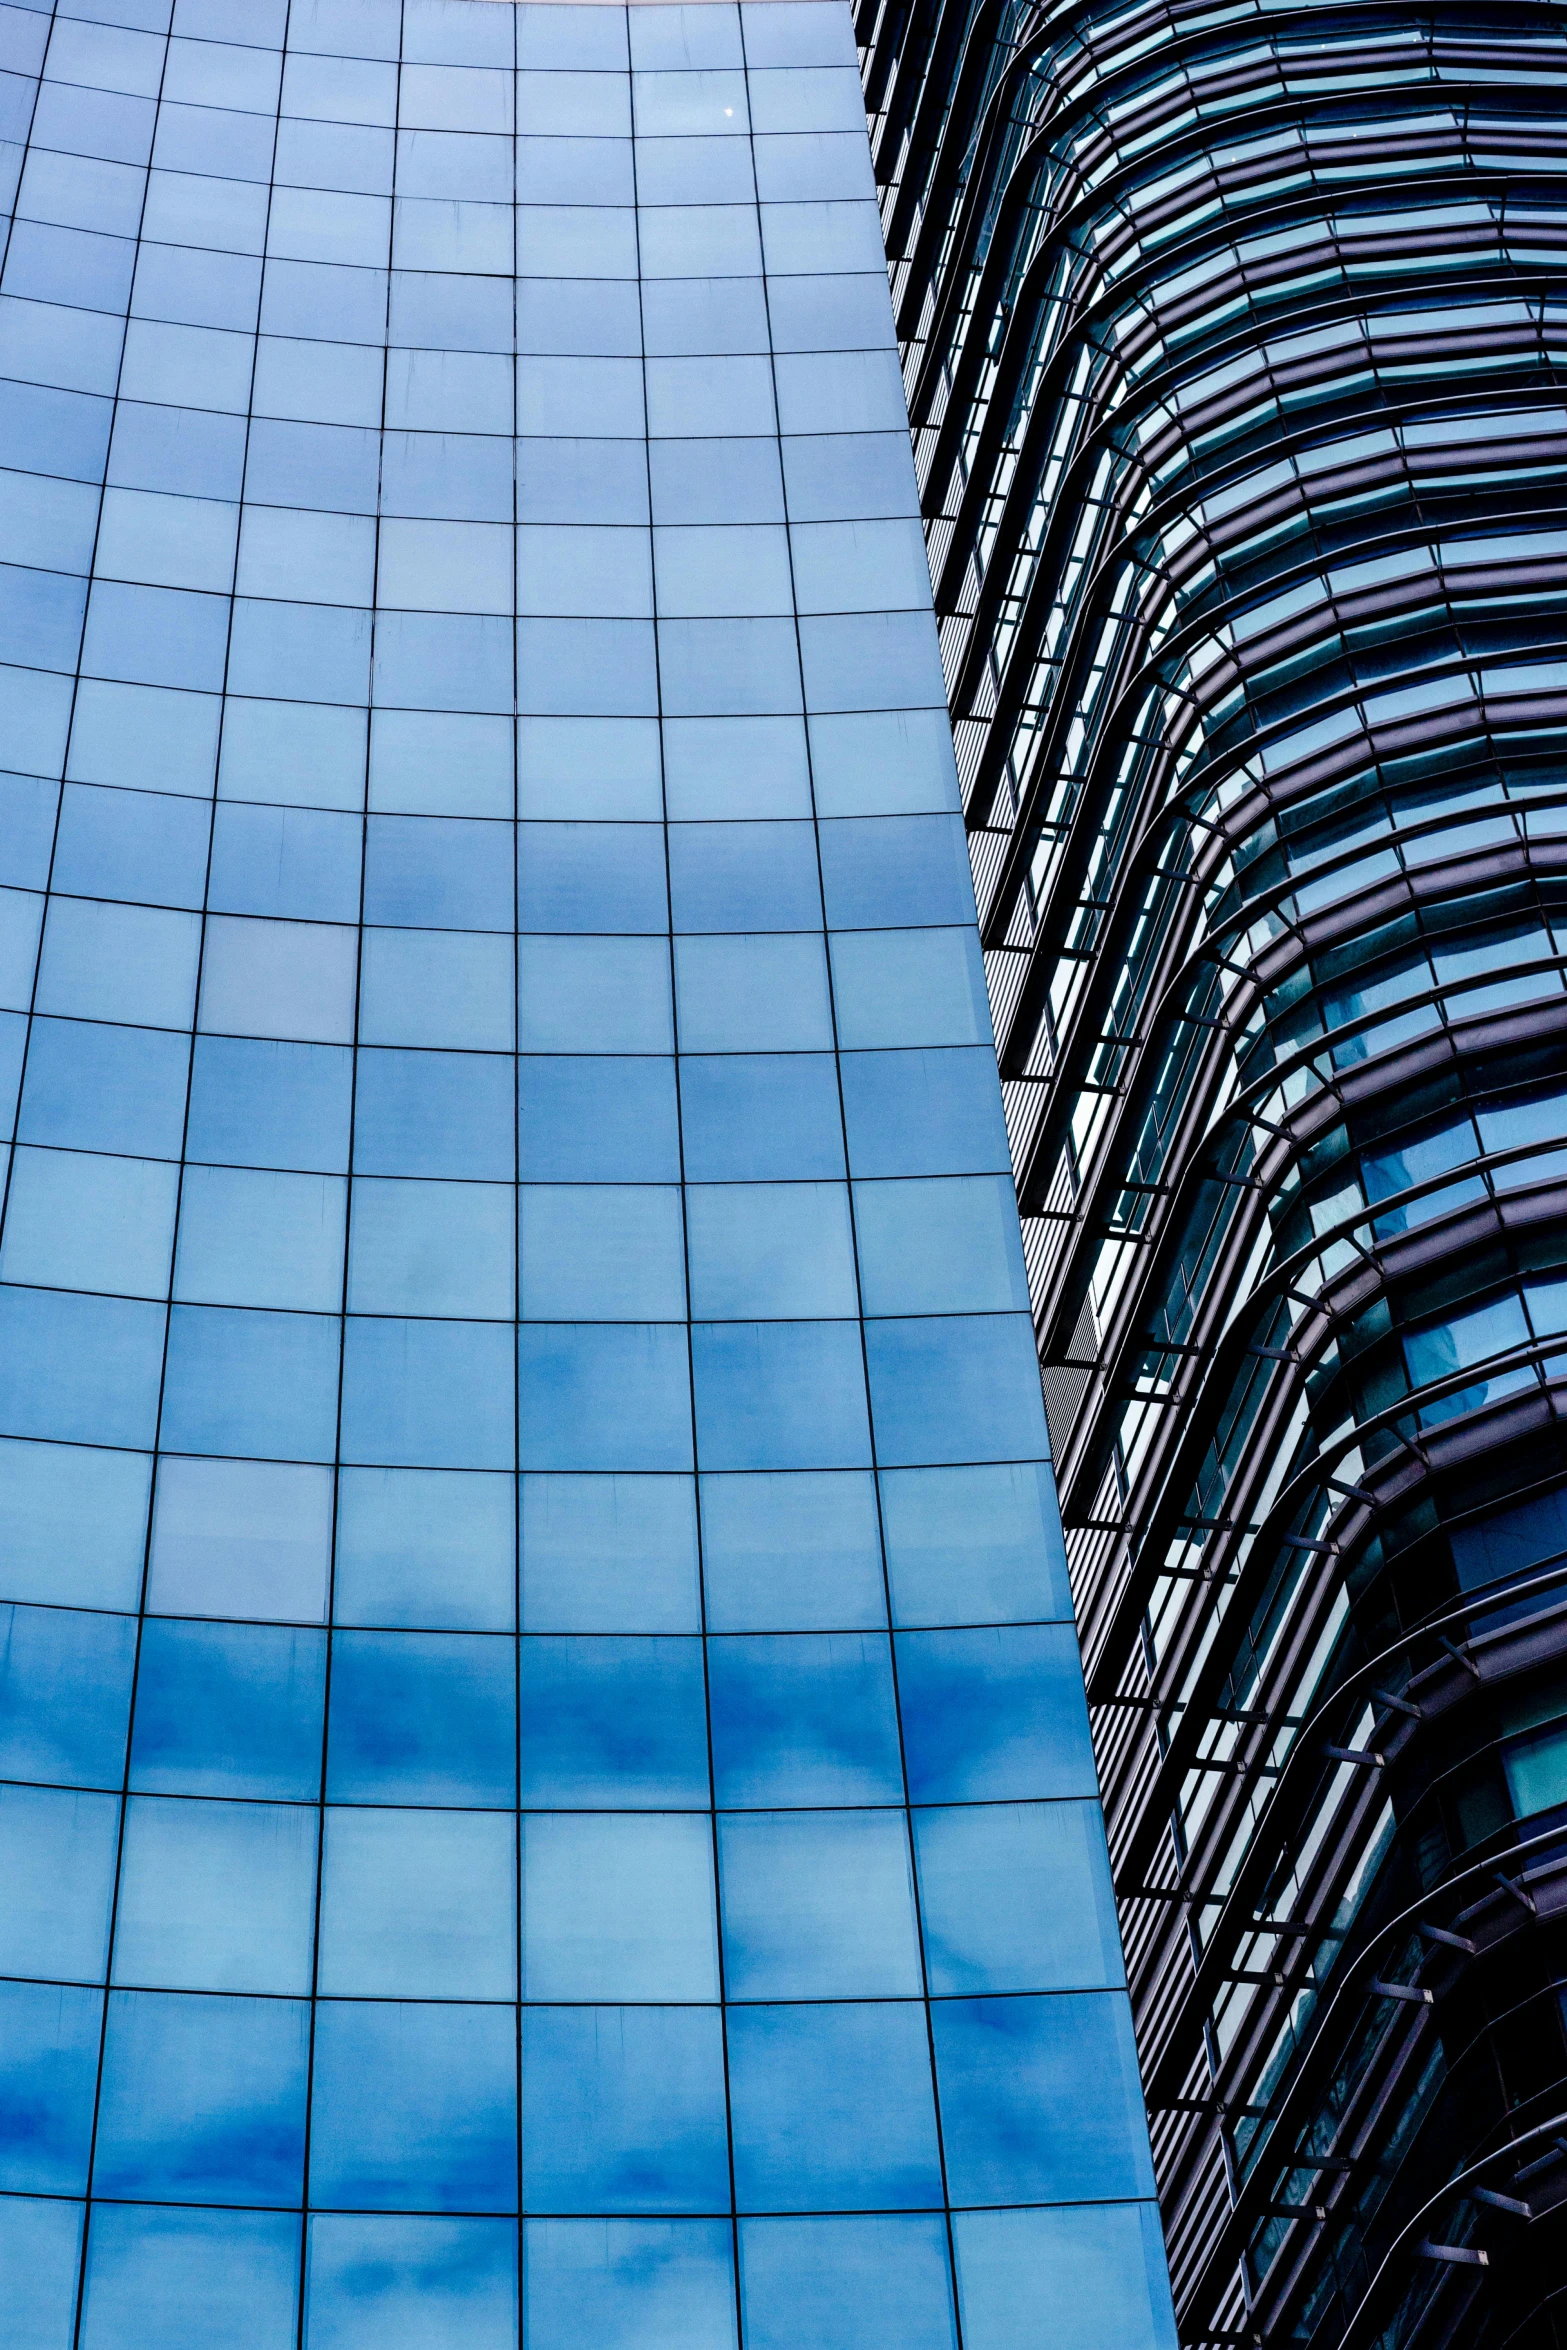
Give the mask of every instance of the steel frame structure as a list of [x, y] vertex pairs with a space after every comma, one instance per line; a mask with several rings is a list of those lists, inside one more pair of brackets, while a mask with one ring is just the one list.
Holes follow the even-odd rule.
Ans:
[[1567, 1703], [1567, 1223], [1567, 303], [1567, 22], [1558, 6], [1158, 0], [862, 0], [857, 23], [1039, 1340], [1183, 2341], [1350, 2349], [1567, 2343], [1566, 1802], [1538, 1803], [1538, 1755]]

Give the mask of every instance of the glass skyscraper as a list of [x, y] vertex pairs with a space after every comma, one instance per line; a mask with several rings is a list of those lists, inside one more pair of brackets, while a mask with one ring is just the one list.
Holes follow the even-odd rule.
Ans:
[[1192, 2350], [1558, 2350], [1567, 2338], [1567, 801], [1564, 11], [1535, 1], [860, 0], [857, 23], [1049, 1412], [1179, 2324]]
[[0, 1261], [0, 2334], [8, 2350], [944, 2350], [1168, 2350], [1174, 2335], [1043, 1413], [851, 21], [844, 0], [641, 7], [423, 0], [28, 0], [0, 7], [8, 228], [0, 290], [0, 1030], [9, 1148]]

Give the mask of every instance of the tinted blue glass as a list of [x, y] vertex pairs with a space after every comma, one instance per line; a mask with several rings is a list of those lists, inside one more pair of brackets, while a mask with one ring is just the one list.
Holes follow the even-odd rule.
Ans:
[[523, 1327], [518, 1334], [520, 1449], [524, 1468], [674, 1470], [691, 1466], [691, 1408], [685, 1330], [672, 1324], [590, 1325], [542, 1324]]
[[141, 1582], [150, 1467], [146, 1456], [63, 1445], [0, 1441], [0, 1490], [10, 1530], [8, 1572], [10, 1589], [15, 1597], [123, 1608], [135, 1606]]
[[519, 1035], [524, 1049], [542, 1052], [671, 1053], [674, 1045], [668, 943], [664, 938], [559, 935], [521, 936], [517, 943]]
[[354, 1117], [354, 1163], [357, 1171], [390, 1175], [510, 1179], [514, 1153], [509, 1066], [498, 1055], [365, 1051], [359, 1055]]
[[[496, 717], [438, 715], [424, 712], [381, 710], [372, 719], [370, 758], [370, 804], [377, 808], [438, 811], [447, 805], [494, 818], [510, 815], [513, 801], [511, 726]], [[426, 355], [444, 378], [452, 363], [447, 355]]]
[[832, 1022], [821, 938], [811, 934], [791, 933], [783, 935], [681, 936], [675, 943], [676, 995], [682, 1042], [689, 1049], [705, 1051], [815, 1051], [832, 1045]]
[[114, 1786], [122, 1771], [135, 1647], [134, 1621], [32, 1606], [4, 1609], [0, 1752], [6, 1777], [86, 1786]]
[[[700, 279], [644, 283], [644, 332], [648, 353], [765, 352], [768, 339], [767, 311], [760, 284], [753, 279]], [[653, 443], [655, 514], [659, 509], [659, 489], [671, 480], [689, 482], [699, 473], [702, 448], [711, 450], [714, 462], [698, 519], [716, 519], [729, 501], [739, 519], [782, 517], [782, 490], [776, 446], [763, 437], [750, 441], [719, 438], [698, 443]], [[720, 432], [730, 420], [720, 417]]]
[[59, 775], [68, 721], [68, 687], [63, 679], [40, 672], [11, 667], [0, 671], [0, 706], [8, 723], [10, 747], [7, 754], [18, 769]]
[[39, 974], [39, 1007], [80, 1017], [113, 1008], [133, 1024], [179, 1026], [189, 1020], [198, 927], [193, 917], [60, 897], [50, 907]]
[[309, 2222], [305, 2294], [309, 2341], [337, 2350], [418, 2350], [433, 2342], [467, 2345], [469, 2350], [511, 2350], [516, 2341], [518, 2261], [515, 2224], [499, 2220], [325, 2215]]
[[181, 2348], [199, 2340], [218, 2350], [283, 2350], [296, 2337], [298, 2224], [289, 2213], [204, 2211], [108, 2205], [95, 2212], [84, 2292], [82, 2342], [92, 2350], [128, 2350], [154, 2330], [158, 2339]]
[[813, 828], [806, 823], [683, 824], [671, 829], [670, 880], [676, 930], [789, 930], [813, 927], [821, 921], [821, 909]]
[[[236, 600], [229, 649], [229, 681], [235, 692], [258, 693], [283, 670], [296, 680], [301, 699], [343, 702], [362, 701], [367, 694], [369, 655], [369, 615], [324, 607]], [[180, 683], [204, 682], [194, 678], [181, 678]]]
[[902, 1786], [889, 1648], [885, 1636], [838, 1634], [714, 1639], [710, 1644], [714, 1764], [720, 1806], [900, 1802]]
[[711, 1821], [705, 1813], [531, 1813], [522, 1825], [523, 1987], [529, 2001], [714, 2001], [718, 1996], [718, 1948], [714, 1901]]
[[111, 406], [106, 400], [8, 382], [0, 388], [0, 417], [15, 464], [86, 481], [102, 480], [108, 441]]
[[9, 887], [43, 888], [47, 881], [58, 797], [56, 787], [40, 779], [22, 776], [0, 777], [0, 876]]
[[510, 1804], [514, 1787], [514, 1664], [509, 1645], [500, 1639], [450, 1634], [363, 1631], [337, 1633], [333, 1645], [330, 1730], [327, 1753], [327, 1792], [332, 1800], [389, 1803]]
[[0, 2128], [0, 2188], [17, 2193], [80, 2195], [86, 2187], [103, 1994], [88, 1989], [59, 1989], [46, 1984], [0, 1983], [0, 2075], [6, 2084]]
[[856, 1313], [857, 1299], [848, 1194], [840, 1185], [798, 1183], [786, 1185], [693, 1186], [687, 1194], [693, 1313], [704, 1318], [850, 1316]]
[[189, 1041], [173, 1034], [42, 1018], [34, 1023], [19, 1123], [21, 1138], [66, 1147], [122, 1151], [141, 1156], [178, 1157], [190, 1055]]
[[519, 1694], [523, 1804], [530, 1808], [684, 1808], [707, 1805], [709, 1797], [701, 1643], [686, 1639], [534, 1637], [522, 1642]]
[[[821, 436], [793, 436], [782, 445], [792, 515], [802, 520], [834, 517], [850, 513], [897, 515], [913, 513], [917, 500], [906, 442], [899, 433], [846, 433]], [[810, 145], [821, 151], [832, 144], [830, 137], [812, 142], [802, 138], [787, 143], [791, 151], [787, 156], [780, 145], [766, 150], [769, 173], [791, 163], [807, 161], [804, 151]]]
[[1047, 1998], [938, 2001], [931, 2008], [949, 2180], [955, 2202], [972, 2204], [1044, 2202], [1063, 2199], [1070, 2180], [1087, 2196], [1104, 2199], [1151, 2194], [1152, 2169], [1129, 2124], [1141, 2102], [1129, 2010], [1120, 1994], [1080, 1993]]
[[178, 1306], [171, 1313], [163, 1427], [166, 1441], [182, 1450], [324, 1460], [334, 1453], [340, 1335], [336, 1321], [330, 1317]]
[[191, 1158], [219, 1163], [340, 1171], [347, 1168], [353, 1083], [352, 1055], [334, 1046], [211, 1037], [197, 1038], [192, 1069], [188, 1148]]
[[895, 612], [865, 616], [847, 616], [830, 621], [801, 620], [800, 638], [808, 707], [820, 710], [856, 710], [864, 701], [862, 678], [868, 669], [877, 674], [889, 705], [912, 708], [939, 706], [943, 697], [943, 683], [934, 629], [925, 612]]
[[[142, 317], [176, 319], [241, 332], [255, 328], [260, 286], [260, 265], [248, 257], [149, 244], [140, 253], [132, 299], [133, 312]], [[187, 397], [192, 387], [180, 386]]]
[[719, 1820], [726, 1987], [735, 1998], [914, 1997], [922, 1988], [906, 1832], [900, 1810], [735, 1813]]
[[290, 799], [306, 806], [351, 809], [362, 804], [364, 781], [364, 720], [357, 711], [304, 704], [287, 704], [230, 697], [226, 704], [219, 784], [227, 797], [258, 797], [264, 792], [286, 790]]
[[733, 2267], [728, 2223], [720, 2221], [623, 2220], [610, 2223], [576, 2220], [543, 2220], [530, 2223], [525, 2234], [526, 2338], [541, 2350], [628, 2350], [650, 2326], [688, 2350], [730, 2350], [735, 2338]]
[[531, 823], [520, 828], [518, 839], [518, 922], [525, 931], [665, 932], [669, 923], [661, 827], [637, 825], [553, 825]]
[[523, 1629], [540, 1632], [640, 1631], [695, 1632], [701, 1622], [694, 1481], [678, 1476], [530, 1474], [523, 1477], [521, 1500], [521, 1613]]
[[21, 1016], [0, 1014], [0, 1126], [14, 1126], [17, 1098], [20, 1085], [22, 1056], [26, 1032], [26, 1022]]
[[495, 1470], [510, 1466], [514, 1446], [510, 1332], [487, 1324], [352, 1317], [345, 1328], [341, 1446], [346, 1457], [361, 1462]]
[[672, 1059], [573, 1059], [563, 1055], [551, 1059], [524, 1058], [518, 1062], [518, 1171], [524, 1181], [672, 1182], [680, 1178], [680, 1152]]
[[514, 2012], [499, 2006], [327, 2001], [319, 2008], [312, 2095], [312, 2177], [316, 2197], [324, 2206], [439, 2211], [503, 2211], [516, 2208], [516, 2060]]
[[512, 1041], [509, 1000], [512, 971], [512, 943], [502, 937], [444, 931], [375, 929], [365, 932], [361, 985], [360, 1028], [364, 1040], [473, 1047], [509, 1047]]
[[[502, 307], [503, 286], [438, 274], [398, 271], [392, 279], [391, 342], [461, 351], [504, 350], [511, 342], [509, 322]], [[395, 488], [406, 498], [418, 498], [419, 474], [427, 469], [431, 461], [405, 446], [395, 451], [400, 480], [394, 475]], [[492, 457], [485, 470], [490, 476], [496, 504], [499, 490]]]
[[[804, 728], [796, 717], [667, 719], [663, 729], [667, 807], [672, 820], [800, 818], [811, 814], [811, 786]], [[700, 838], [677, 829], [670, 834], [672, 879], [690, 857], [693, 885], [701, 872], [713, 878], [713, 857]], [[752, 863], [734, 823], [724, 826], [717, 866], [738, 882]], [[758, 891], [750, 897], [757, 916], [743, 926], [762, 929], [769, 925], [771, 900]], [[820, 919], [817, 900], [797, 888], [792, 893], [808, 928]], [[798, 886], [803, 858], [798, 839], [788, 835], [793, 854], [790, 870]], [[680, 445], [665, 444], [666, 456]]]
[[258, 419], [252, 432], [246, 471], [246, 492], [258, 502], [370, 514], [375, 510], [378, 458], [377, 437], [369, 433], [323, 424], [278, 423]]
[[74, 667], [85, 597], [85, 583], [51, 575], [40, 575], [0, 565], [0, 635], [13, 659], [36, 667], [69, 670]]
[[[118, 406], [108, 472], [110, 482], [230, 500], [239, 496], [245, 451], [244, 420], [189, 408], [126, 402]], [[141, 644], [156, 659], [161, 633], [153, 605], [110, 598], [105, 607], [105, 629], [114, 632], [122, 619], [134, 628], [128, 642]], [[234, 265], [221, 257], [186, 255], [178, 265], [194, 273], [208, 274], [216, 290], [226, 275], [240, 280], [253, 274], [245, 264]], [[204, 650], [210, 660], [215, 634], [215, 613], [188, 613], [194, 632], [187, 647], [199, 660]], [[169, 653], [178, 659], [178, 604], [166, 616], [175, 633], [165, 641]], [[201, 679], [171, 676], [150, 682], [199, 683]], [[165, 258], [157, 266], [169, 271], [172, 262]], [[221, 685], [221, 669], [208, 683]], [[216, 323], [250, 323], [238, 318]]]
[[963, 2213], [956, 2219], [954, 2233], [965, 2341], [982, 2350], [1032, 2350], [1039, 2337], [1034, 2315], [1046, 2303], [1074, 2337], [1124, 2344], [1127, 2350], [1172, 2350], [1177, 2338], [1165, 2272], [1163, 2243], [1155, 2204], [1110, 2204], [1047, 2209]]
[[83, 2211], [81, 2204], [8, 2195], [0, 2205], [0, 2258], [5, 2262], [10, 2298], [10, 2320], [20, 2350], [57, 2350], [70, 2341], [74, 2326]]
[[842, 931], [832, 941], [834, 983], [842, 1044], [849, 1049], [934, 1045], [965, 1046], [989, 1042], [990, 1022], [977, 941], [969, 928]]
[[167, 1286], [176, 1171], [166, 1164], [82, 1154], [25, 1152], [18, 1155], [13, 1171], [10, 1223], [3, 1260], [6, 1271], [23, 1282], [60, 1282], [87, 1289], [118, 1290], [157, 1298]]
[[931, 1989], [939, 1994], [1080, 1988], [1120, 1983], [1121, 1967], [1108, 1862], [1097, 1807], [1082, 1800], [1046, 1804], [978, 1805], [915, 1811], [914, 1824]]
[[[496, 618], [390, 613], [378, 629], [375, 671], [375, 697], [379, 704], [422, 705], [458, 711], [494, 711], [511, 706], [513, 669], [510, 625]], [[485, 501], [462, 502], [464, 511], [491, 511]], [[435, 505], [431, 499], [416, 501], [422, 505]]]
[[861, 1335], [854, 1322], [705, 1323], [692, 1330], [692, 1351], [698, 1436], [703, 1459], [714, 1468], [853, 1467], [869, 1461]]
[[833, 1629], [880, 1625], [886, 1616], [874, 1486], [866, 1474], [803, 1472], [710, 1476], [703, 1480], [703, 1554], [709, 1630], [719, 1632]]
[[897, 1635], [899, 1681], [911, 1800], [1016, 1800], [1029, 1794], [1093, 1795], [1092, 1755], [1071, 1627], [1046, 1625], [1026, 1628], [907, 1632]]
[[686, 1173], [692, 1181], [747, 1181], [774, 1178], [830, 1178], [843, 1173], [842, 1121], [835, 1068], [830, 1056], [809, 1053], [793, 1055], [686, 1056], [681, 1062], [681, 1103], [685, 1126]]
[[379, 1809], [356, 1804], [328, 1810], [323, 1857], [319, 1989], [330, 1996], [408, 1995], [509, 2000], [515, 1996], [513, 1855], [516, 1843], [516, 1822], [502, 1811]]
[[609, 2213], [722, 2212], [730, 2203], [722, 2046], [717, 2008], [543, 2008], [523, 2011], [523, 2075], [530, 2088], [524, 2104], [523, 2157], [530, 2207], [545, 2213], [596, 2210]]
[[804, 2337], [818, 2350], [950, 2350], [955, 2338], [944, 2224], [938, 2216], [751, 2219], [740, 2230], [742, 2290], [747, 2342], [757, 2350], [791, 2350]]
[[496, 1630], [511, 1629], [514, 1616], [514, 1496], [509, 1478], [498, 1475], [366, 1468], [345, 1470], [339, 1480], [335, 1606], [338, 1622]]
[[912, 2001], [862, 2005], [736, 2008], [731, 2015], [729, 2046], [737, 2200], [741, 2210], [899, 2209], [940, 2207], [941, 2183], [924, 2007]]
[[512, 928], [513, 904], [505, 852], [509, 842], [488, 825], [451, 819], [371, 817], [367, 826], [364, 918], [371, 922], [441, 927]]
[[323, 1615], [331, 1512], [331, 1472], [288, 1462], [242, 1462], [164, 1457], [158, 1471], [148, 1592], [159, 1614], [251, 1614], [275, 1621], [320, 1621]]
[[867, 1312], [879, 1314], [1027, 1310], [1029, 1299], [1012, 1188], [1005, 1176], [973, 1177], [858, 1184], [854, 1193], [862, 1288]]
[[309, 1989], [317, 1843], [314, 1815], [306, 1807], [133, 1796], [127, 1810], [115, 1933], [114, 1980], [123, 1985], [266, 1993], [302, 1993]]
[[[646, 524], [647, 510], [647, 457], [643, 447], [592, 440], [561, 440], [548, 445], [549, 464], [529, 469], [518, 484], [518, 515], [525, 524]], [[656, 708], [649, 665], [649, 630], [627, 623], [600, 640], [599, 650], [633, 660], [630, 685], [614, 690], [601, 683], [574, 699], [551, 691], [548, 681], [551, 660], [569, 643], [578, 658], [578, 675], [585, 678], [592, 639], [564, 635], [560, 624], [531, 622], [519, 644], [519, 660], [526, 659], [532, 692], [523, 697], [523, 709], [543, 715], [568, 710], [588, 714], [636, 716]], [[613, 348], [618, 341], [612, 319], [613, 289], [601, 286], [597, 291], [609, 297], [604, 313], [610, 330], [603, 339]], [[537, 338], [547, 345], [547, 330]]]
[[86, 1982], [101, 1980], [106, 1963], [109, 1908], [113, 1885], [117, 1807], [112, 1795], [75, 1793], [57, 1787], [0, 1786], [0, 1872], [10, 1890], [5, 1914], [0, 1917], [0, 1973]]
[[82, 304], [123, 313], [129, 294], [133, 249], [121, 239], [62, 229], [35, 222], [17, 223], [7, 257], [7, 287], [18, 295], [45, 300], [67, 290]]
[[[657, 706], [658, 683], [651, 625], [640, 621], [612, 619], [528, 619], [517, 622], [518, 695], [524, 710], [546, 714], [577, 712], [633, 715], [652, 712]], [[604, 520], [639, 520], [638, 514], [610, 512]], [[601, 519], [596, 511], [585, 518]]]
[[903, 1625], [1069, 1619], [1072, 1613], [1059, 1515], [1048, 1471], [1040, 1463], [1009, 1466], [887, 1471], [880, 1480], [894, 1620]]
[[108, 1998], [103, 2090], [94, 2167], [94, 2188], [105, 2195], [248, 2204], [287, 2203], [297, 2199], [303, 2164], [309, 2008], [298, 2002], [113, 1992]]
[[343, 1273], [344, 1186], [338, 1177], [188, 1166], [182, 1187], [175, 1287], [181, 1298], [250, 1305], [332, 1310], [340, 1304]]
[[55, 887], [86, 896], [105, 896], [173, 906], [200, 906], [206, 869], [209, 817], [205, 807], [184, 799], [67, 784], [62, 799], [53, 879]]
[[543, 1320], [643, 1320], [684, 1318], [685, 1272], [680, 1192], [673, 1186], [566, 1186], [526, 1186], [521, 1194], [519, 1242], [523, 1316]]
[[1043, 1458], [1046, 1448], [1043, 1411], [1034, 1365], [1031, 1324], [1024, 1315], [995, 1315], [871, 1322], [866, 1325], [866, 1345], [879, 1457], [886, 1464]]
[[157, 1792], [310, 1801], [319, 1793], [326, 1644], [322, 1634], [273, 1626], [208, 1624], [150, 1620], [142, 1636], [131, 1772], [131, 1785]]
[[[21, 2350], [651, 2350], [939, 2350], [954, 2341], [943, 2191], [1119, 2198], [1137, 2123], [1118, 2037], [1036, 2049], [1022, 2012], [1101, 2009], [1120, 1981], [869, 153], [852, 26], [839, 0], [629, 10], [428, 0], [94, 0], [89, 15], [12, 8], [22, 76], [7, 189], [22, 189], [1, 332], [0, 1115], [20, 1114], [0, 1222], [0, 1820], [4, 2239]], [[1008, 2247], [966, 2236], [961, 2282], [971, 2350], [1007, 2350]], [[938, 2163], [927, 1995], [943, 2006], [951, 2180]]]

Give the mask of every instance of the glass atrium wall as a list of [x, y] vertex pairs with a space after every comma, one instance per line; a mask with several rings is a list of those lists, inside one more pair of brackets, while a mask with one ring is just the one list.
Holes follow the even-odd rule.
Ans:
[[0, 8], [14, 212], [0, 293], [5, 1104], [16, 1114], [0, 1241], [0, 2248], [9, 2350], [503, 2350], [948, 2350], [1173, 2340], [1043, 1415], [850, 20], [839, 1], [634, 9], [416, 0], [90, 0], [86, 0]]

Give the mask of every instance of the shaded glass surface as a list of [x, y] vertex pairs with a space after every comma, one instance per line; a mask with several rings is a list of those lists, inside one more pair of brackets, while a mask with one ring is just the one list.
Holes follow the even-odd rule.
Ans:
[[0, 1867], [0, 2260], [23, 2282], [16, 2350], [334, 2350], [895, 2345], [1031, 2343], [1059, 2271], [1086, 2339], [1163, 2342], [1147, 2154], [1055, 1507], [849, 11], [838, 0], [627, 9], [408, 0], [83, 0], [0, 10], [12, 222], [0, 289], [0, 1065], [10, 1146], [0, 1247]]

